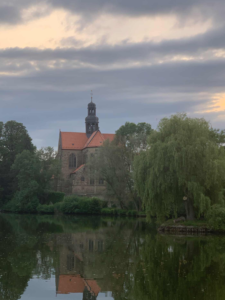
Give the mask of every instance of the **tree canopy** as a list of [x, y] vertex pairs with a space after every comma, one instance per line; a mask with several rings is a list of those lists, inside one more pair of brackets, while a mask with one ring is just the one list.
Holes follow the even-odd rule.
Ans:
[[169, 118], [165, 118], [161, 120], [156, 131], [152, 132], [148, 140], [149, 148], [135, 157], [134, 168], [134, 172], [136, 187], [149, 216], [157, 215], [159, 217], [168, 216], [172, 209], [176, 215], [179, 205], [185, 202], [187, 219], [193, 219], [205, 213], [213, 203], [224, 203], [225, 169], [225, 151], [221, 144], [224, 139], [224, 132], [212, 129], [209, 123], [203, 119], [198, 119], [188, 118], [186, 114], [178, 114]]
[[32, 143], [32, 141], [24, 125], [15, 121], [10, 121], [6, 123], [0, 122], [0, 207], [2, 207], [13, 199], [19, 205], [22, 203], [27, 204], [33, 198], [37, 204], [46, 189], [54, 188], [51, 185], [53, 174], [56, 179], [60, 171], [59, 161], [56, 158], [56, 154], [53, 148], [49, 147], [38, 150], [36, 148]]
[[10, 199], [14, 193], [17, 189], [17, 180], [15, 171], [11, 170], [11, 167], [13, 164], [17, 155], [21, 153], [23, 150], [27, 150], [32, 153], [36, 150], [29, 135], [24, 125], [15, 121], [9, 121], [5, 123], [0, 122], [0, 205]]
[[127, 122], [127, 123], [119, 128], [116, 132], [116, 137], [113, 142], [105, 141], [103, 146], [98, 150], [98, 154], [90, 162], [90, 167], [96, 172], [96, 176], [100, 177], [106, 181], [108, 193], [117, 199], [121, 208], [125, 209], [127, 208], [141, 210], [141, 200], [135, 188], [132, 171], [134, 158], [141, 150], [146, 148], [147, 144], [147, 138], [152, 130], [151, 125], [146, 123], [142, 123], [136, 124]]

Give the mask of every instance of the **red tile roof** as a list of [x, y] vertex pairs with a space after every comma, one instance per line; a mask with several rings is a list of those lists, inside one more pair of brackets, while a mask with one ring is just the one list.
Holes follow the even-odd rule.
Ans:
[[95, 131], [88, 140], [86, 133], [68, 132], [61, 132], [61, 135], [62, 149], [69, 150], [81, 150], [85, 148], [94, 147], [100, 147], [103, 143], [104, 141], [108, 139], [111, 141], [115, 138], [115, 134], [103, 134], [99, 131]]
[[59, 278], [58, 293], [60, 294], [79, 293], [83, 293], [85, 287], [85, 283], [83, 279], [78, 275], [60, 275]]
[[61, 135], [62, 149], [67, 149], [82, 150], [85, 144], [88, 140], [86, 133], [70, 132], [61, 132]]
[[97, 280], [84, 280], [86, 281], [86, 285], [89, 289], [90, 292], [96, 296], [98, 295], [101, 290], [101, 289], [98, 285], [96, 281]]
[[85, 164], [84, 164], [80, 166], [76, 169], [74, 169], [76, 170], [71, 173], [72, 174], [74, 174], [75, 173], [85, 166]]
[[85, 286], [89, 291], [89, 292], [97, 296], [101, 289], [95, 280], [85, 279], [80, 277], [82, 276], [79, 275], [60, 275], [59, 278], [59, 283], [57, 293], [60, 294], [79, 293], [83, 293]]
[[105, 140], [107, 140], [107, 139], [111, 142], [114, 140], [115, 136], [115, 134], [102, 134]]
[[100, 131], [95, 131], [97, 132], [94, 132], [85, 145], [84, 148], [97, 147], [101, 147], [99, 146], [103, 145], [104, 140], [105, 140], [103, 135], [102, 135]]

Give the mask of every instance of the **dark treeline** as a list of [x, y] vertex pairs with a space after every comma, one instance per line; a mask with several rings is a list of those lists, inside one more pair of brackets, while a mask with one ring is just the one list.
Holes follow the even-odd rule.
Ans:
[[58, 161], [56, 159], [56, 154], [53, 148], [50, 147], [37, 150], [32, 141], [25, 127], [20, 123], [14, 121], [10, 121], [6, 123], [0, 123], [0, 208], [1, 208], [9, 204], [14, 206], [16, 211], [21, 212], [23, 211], [32, 212], [39, 202], [47, 197], [49, 190], [53, 189], [53, 179], [52, 181], [53, 174], [56, 179], [60, 169]]

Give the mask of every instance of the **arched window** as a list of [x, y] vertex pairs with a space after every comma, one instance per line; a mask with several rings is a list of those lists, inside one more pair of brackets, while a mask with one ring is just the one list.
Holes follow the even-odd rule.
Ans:
[[75, 168], [76, 166], [76, 158], [75, 154], [71, 153], [73, 154], [70, 154], [69, 159], [69, 168]]
[[102, 185], [104, 184], [104, 179], [100, 178], [99, 180], [99, 184]]

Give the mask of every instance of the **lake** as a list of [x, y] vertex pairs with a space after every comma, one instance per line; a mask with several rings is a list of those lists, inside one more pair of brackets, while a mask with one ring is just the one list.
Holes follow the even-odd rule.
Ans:
[[162, 235], [158, 233], [154, 224], [149, 224], [143, 219], [112, 219], [105, 217], [80, 217], [74, 216], [62, 217], [39, 215], [14, 215], [0, 214], [0, 300], [46, 300], [56, 299], [63, 300], [93, 300], [97, 299], [116, 300], [128, 299], [141, 300], [176, 300], [197, 299], [218, 300], [225, 299], [225, 236], [192, 236]]

